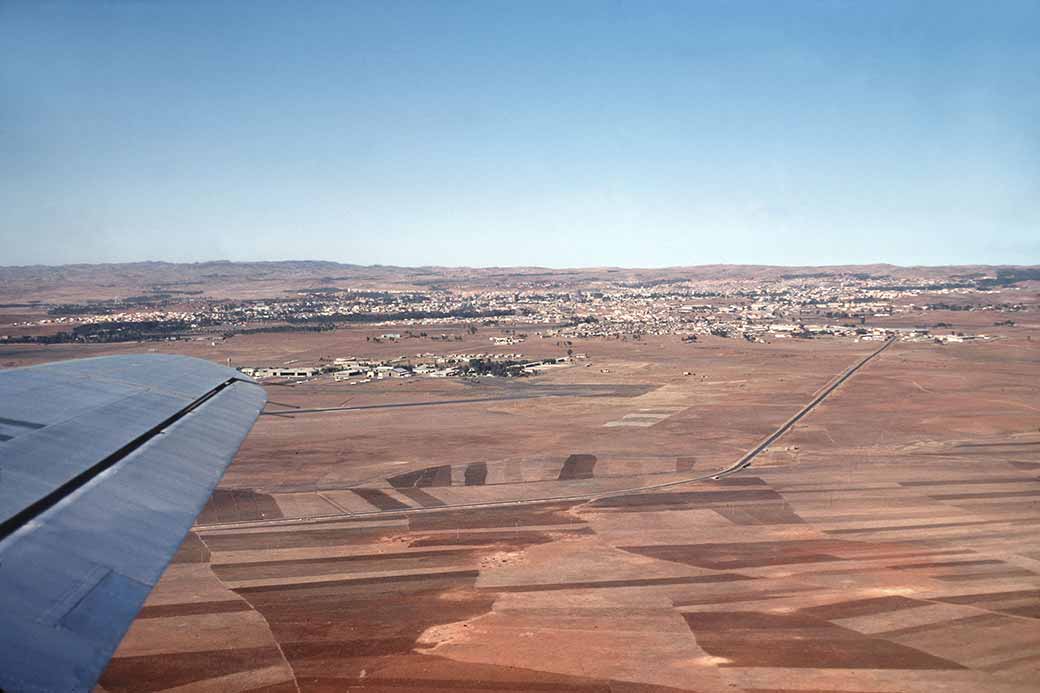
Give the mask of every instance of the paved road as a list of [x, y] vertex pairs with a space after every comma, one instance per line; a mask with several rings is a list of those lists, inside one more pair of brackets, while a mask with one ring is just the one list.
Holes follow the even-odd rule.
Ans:
[[[584, 384], [572, 385], [517, 385], [508, 387], [518, 391], [510, 393], [481, 397], [426, 401], [315, 408], [293, 408], [282, 411], [265, 411], [261, 415], [271, 416], [292, 417], [301, 414], [356, 411], [363, 410], [431, 406], [517, 400], [548, 397], [580, 397], [584, 398], [607, 397], [633, 397], [642, 395], [654, 388], [647, 386]], [[500, 386], [495, 388], [501, 391], [506, 387]]]
[[754, 458], [783, 435], [801, 419], [809, 413], [836, 389], [870, 361], [887, 349], [895, 340], [894, 336], [885, 341], [882, 346], [846, 370], [825, 387], [804, 407], [767, 438], [749, 451], [731, 467], [718, 474], [713, 478], [720, 477], [736, 472], [749, 466]]

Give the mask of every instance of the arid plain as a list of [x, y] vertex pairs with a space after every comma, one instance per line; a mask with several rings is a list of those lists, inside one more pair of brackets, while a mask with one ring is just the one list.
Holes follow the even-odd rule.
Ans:
[[[693, 691], [894, 693], [904, 691], [1036, 691], [1040, 667], [1040, 283], [1028, 280], [986, 302], [1017, 301], [1014, 326], [975, 310], [929, 310], [928, 321], [959, 332], [986, 332], [989, 339], [943, 344], [930, 340], [819, 338], [756, 341], [707, 335], [691, 341], [673, 333], [628, 339], [568, 338], [567, 348], [584, 356], [517, 378], [390, 378], [350, 384], [327, 374], [299, 381], [267, 380], [270, 403], [104, 675], [99, 689], [110, 691]], [[453, 323], [435, 328], [451, 341], [373, 340], [391, 327], [355, 324], [331, 331], [240, 334], [231, 339], [0, 345], [0, 364], [7, 367], [99, 354], [154, 351], [185, 354], [238, 365], [320, 363], [342, 355], [388, 358], [407, 353], [524, 352], [524, 360], [560, 357], [558, 339], [530, 339], [521, 345], [489, 346], [489, 339], [508, 333], [492, 323], [473, 328]], [[881, 329], [920, 325], [921, 315], [891, 313], [865, 322]], [[21, 322], [37, 308], [4, 309]]]

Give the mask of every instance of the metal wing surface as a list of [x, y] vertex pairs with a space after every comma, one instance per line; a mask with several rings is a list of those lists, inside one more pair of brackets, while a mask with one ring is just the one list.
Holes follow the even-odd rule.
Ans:
[[94, 358], [0, 371], [0, 691], [90, 691], [142, 604], [158, 580], [252, 426], [267, 398], [262, 388], [237, 372], [199, 359], [162, 355], [136, 355]]

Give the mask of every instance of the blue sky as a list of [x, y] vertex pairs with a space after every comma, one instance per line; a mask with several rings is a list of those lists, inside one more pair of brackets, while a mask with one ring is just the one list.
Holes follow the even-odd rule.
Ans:
[[713, 263], [846, 264], [1040, 263], [1040, 2], [811, 1], [543, 2], [429, 0], [421, 2], [62, 2], [0, 0], [0, 265], [143, 260], [296, 259], [411, 265], [665, 266]]

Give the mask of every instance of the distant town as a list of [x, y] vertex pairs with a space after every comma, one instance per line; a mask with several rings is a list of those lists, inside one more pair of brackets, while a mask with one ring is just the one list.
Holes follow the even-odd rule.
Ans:
[[[766, 343], [780, 339], [836, 338], [858, 340], [882, 340], [893, 336], [903, 340], [949, 343], [991, 338], [983, 332], [952, 331], [942, 320], [928, 319], [931, 311], [986, 311], [993, 314], [993, 325], [1010, 326], [1026, 304], [987, 299], [987, 295], [1029, 278], [1012, 269], [993, 273], [936, 281], [928, 277], [906, 279], [860, 272], [787, 274], [772, 280], [685, 280], [680, 278], [628, 283], [620, 282], [576, 290], [553, 290], [538, 282], [522, 282], [510, 290], [436, 288], [422, 292], [325, 286], [299, 290], [289, 297], [242, 300], [213, 299], [195, 291], [157, 285], [143, 295], [99, 301], [46, 305], [45, 317], [12, 324], [20, 333], [42, 327], [39, 334], [0, 334], [0, 342], [48, 344], [170, 340], [225, 340], [241, 334], [330, 331], [349, 326], [383, 327], [388, 331], [371, 339], [377, 342], [449, 341], [462, 338], [444, 333], [437, 328], [455, 327], [492, 332], [491, 345], [518, 345], [530, 339], [590, 339], [638, 340], [647, 335], [677, 335], [691, 342], [705, 335]], [[454, 359], [425, 360], [420, 356], [389, 364], [356, 357], [323, 367], [377, 378], [410, 375], [441, 376], [468, 373], [520, 375], [534, 368], [521, 354], [466, 354]], [[892, 317], [913, 318], [910, 325], [883, 324]], [[261, 374], [280, 369], [257, 365], [255, 372]]]

